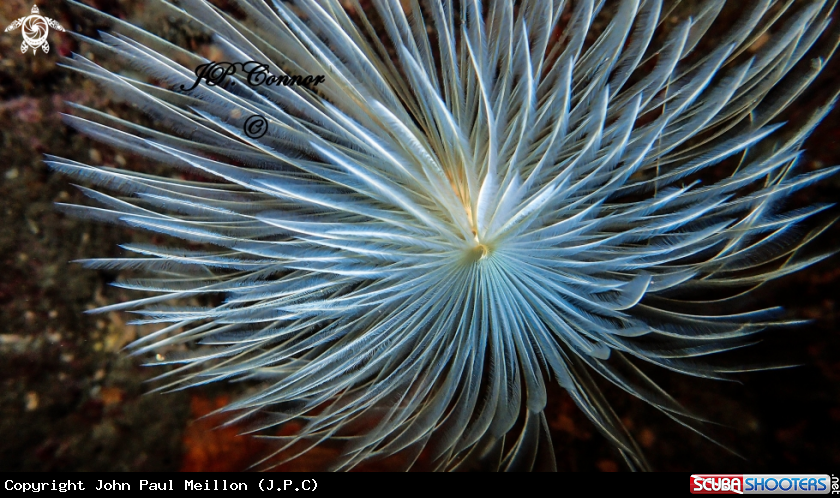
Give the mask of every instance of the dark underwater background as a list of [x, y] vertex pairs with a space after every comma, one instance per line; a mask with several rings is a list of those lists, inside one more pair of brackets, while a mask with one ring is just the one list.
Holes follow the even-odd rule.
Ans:
[[[147, 394], [156, 384], [146, 382], [163, 371], [142, 366], [144, 358], [130, 357], [121, 349], [143, 332], [123, 313], [85, 314], [85, 310], [131, 298], [130, 292], [108, 286], [119, 275], [85, 269], [70, 261], [88, 257], [115, 257], [123, 253], [117, 244], [130, 241], [165, 241], [141, 232], [67, 217], [56, 210], [55, 202], [84, 203], [84, 197], [67, 178], [51, 172], [42, 159], [47, 153], [91, 164], [117, 166], [166, 175], [180, 174], [89, 140], [61, 124], [60, 113], [69, 111], [68, 100], [148, 124], [142, 113], [104, 92], [92, 82], [57, 65], [63, 55], [89, 50], [66, 33], [49, 32], [50, 53], [20, 54], [21, 32], [0, 33], [0, 311], [0, 471], [119, 470], [244, 470], [271, 447], [252, 439], [237, 436], [238, 427], [213, 430], [224, 418], [196, 419], [223, 405], [249, 385], [218, 384], [182, 392]], [[828, 473], [840, 471], [840, 336], [837, 311], [840, 300], [840, 255], [758, 289], [744, 307], [783, 305], [791, 318], [811, 319], [809, 324], [764, 332], [759, 345], [730, 354], [725, 360], [739, 364], [767, 360], [799, 367], [738, 374], [735, 382], [705, 381], [650, 368], [645, 370], [679, 401], [715, 423], [704, 425], [707, 432], [739, 456], [676, 424], [651, 407], [605, 384], [606, 396], [638, 441], [655, 470], [712, 473]], [[614, 471], [626, 468], [615, 450], [598, 433], [562, 390], [555, 387], [546, 413], [554, 440], [558, 469], [566, 471]], [[185, 23], [167, 18], [149, 2], [138, 0], [86, 0], [88, 4], [129, 21], [150, 27], [171, 41], [200, 52], [207, 49], [208, 37]], [[803, 171], [840, 164], [840, 108], [830, 114], [806, 144]], [[840, 55], [786, 114], [794, 122], [830, 99], [840, 85]], [[55, 19], [67, 29], [91, 36], [108, 27], [61, 0], [40, 0], [41, 14]], [[836, 202], [840, 199], [840, 175], [798, 193], [791, 203]], [[325, 447], [287, 465], [280, 470], [304, 470], [324, 466], [334, 451]], [[0, 5], [0, 26], [29, 14], [32, 4], [21, 0], [4, 0]], [[835, 224], [807, 248], [814, 253], [840, 250], [840, 224]], [[367, 465], [368, 470], [388, 469], [387, 461]], [[836, 39], [839, 31], [834, 23], [825, 39]]]

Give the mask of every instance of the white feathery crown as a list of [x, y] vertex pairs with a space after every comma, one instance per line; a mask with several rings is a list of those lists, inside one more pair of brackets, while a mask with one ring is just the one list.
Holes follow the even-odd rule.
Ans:
[[[695, 377], [722, 378], [733, 372], [701, 361], [704, 356], [748, 345], [760, 329], [783, 322], [778, 309], [740, 310], [737, 299], [750, 289], [824, 258], [796, 258], [797, 250], [824, 229], [794, 230], [828, 205], [786, 210], [783, 201], [793, 192], [835, 173], [836, 167], [804, 172], [797, 168], [803, 142], [833, 104], [820, 108], [797, 129], [783, 128], [779, 116], [812, 82], [837, 44], [818, 44], [836, 1], [745, 1], [731, 26], [719, 29], [712, 47], [707, 33], [727, 6], [724, 0], [697, 1], [690, 17], [668, 0], [464, 0], [460, 1], [376, 0], [366, 9], [357, 0], [235, 1], [242, 15], [234, 16], [202, 0], [185, 0], [162, 7], [207, 29], [226, 61], [265, 61], [273, 74], [326, 75], [319, 87], [248, 85], [240, 71], [219, 85], [193, 85], [196, 67], [210, 61], [119, 19], [110, 19], [118, 33], [81, 39], [156, 79], [158, 87], [109, 70], [78, 54], [65, 62], [155, 118], [154, 129], [81, 106], [65, 122], [97, 140], [205, 178], [195, 182], [49, 157], [52, 168], [116, 194], [80, 187], [99, 207], [64, 205], [68, 212], [164, 234], [190, 245], [124, 245], [135, 257], [85, 260], [91, 268], [142, 270], [149, 275], [113, 284], [150, 295], [96, 311], [129, 310], [160, 329], [132, 343], [133, 353], [165, 352], [167, 389], [230, 379], [256, 379], [262, 388], [226, 407], [240, 419], [260, 414], [253, 431], [273, 436], [285, 421], [303, 422], [297, 435], [277, 438], [279, 459], [288, 460], [330, 439], [346, 443], [335, 469], [347, 469], [373, 457], [400, 455], [409, 466], [422, 454], [437, 469], [467, 468], [488, 461], [505, 470], [555, 466], [546, 416], [547, 382], [557, 382], [634, 468], [647, 468], [640, 450], [599, 390], [597, 376], [646, 401], [690, 428], [697, 419], [638, 369], [639, 360]], [[254, 114], [267, 118], [266, 135], [249, 137], [242, 125]], [[217, 296], [222, 300], [202, 308], [178, 305], [183, 299]], [[204, 346], [180, 356], [166, 351], [185, 342]], [[731, 164], [726, 174], [700, 178], [710, 167]]]

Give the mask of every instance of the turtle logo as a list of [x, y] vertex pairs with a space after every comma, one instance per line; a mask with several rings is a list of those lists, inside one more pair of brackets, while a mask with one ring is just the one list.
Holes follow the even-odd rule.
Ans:
[[58, 31], [66, 31], [56, 20], [39, 15], [38, 5], [34, 5], [31, 10], [31, 15], [26, 17], [20, 18], [11, 23], [4, 31], [9, 32], [22, 26], [23, 42], [21, 46], [21, 52], [25, 54], [30, 46], [33, 54], [37, 53], [37, 49], [41, 48], [45, 53], [49, 53], [49, 45], [47, 41], [47, 37], [50, 27]]

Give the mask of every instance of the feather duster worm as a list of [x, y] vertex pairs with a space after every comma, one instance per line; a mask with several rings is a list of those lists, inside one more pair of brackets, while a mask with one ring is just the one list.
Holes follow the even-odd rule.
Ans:
[[[635, 469], [647, 467], [641, 452], [598, 388], [597, 376], [646, 401], [679, 423], [691, 426], [695, 418], [639, 370], [638, 360], [689, 375], [722, 379], [732, 371], [701, 361], [701, 357], [743, 346], [763, 327], [783, 323], [776, 308], [740, 312], [735, 305], [744, 291], [821, 259], [797, 259], [795, 251], [820, 232], [793, 229], [828, 206], [784, 210], [782, 203], [791, 193], [836, 172], [836, 168], [798, 172], [801, 144], [830, 108], [830, 102], [795, 130], [782, 129], [778, 116], [814, 79], [835, 47], [813, 54], [836, 1], [752, 1], [711, 48], [705, 37], [727, 2], [703, 0], [684, 18], [680, 3], [657, 0], [449, 1], [373, 0], [371, 9], [357, 1], [237, 1], [238, 16], [200, 0], [184, 0], [170, 12], [206, 28], [224, 61], [265, 63], [270, 76], [325, 75], [320, 86], [252, 85], [244, 71], [226, 71], [221, 81], [195, 80], [213, 62], [115, 18], [110, 20], [120, 33], [83, 41], [155, 78], [157, 86], [110, 71], [77, 54], [66, 65], [98, 81], [155, 118], [154, 129], [81, 107], [66, 123], [97, 140], [209, 179], [186, 181], [48, 157], [51, 167], [117, 194], [82, 188], [101, 207], [63, 206], [72, 213], [164, 234], [188, 242], [190, 248], [127, 244], [136, 258], [85, 260], [91, 268], [144, 270], [150, 277], [116, 282], [119, 287], [152, 293], [147, 297], [97, 310], [129, 310], [161, 328], [130, 345], [136, 355], [155, 352], [177, 378], [162, 388], [177, 388], [227, 379], [258, 379], [262, 388], [226, 407], [240, 418], [261, 414], [254, 429], [270, 435], [291, 419], [302, 422], [300, 431], [277, 446], [283, 459], [293, 458], [323, 442], [338, 439], [346, 443], [334, 468], [348, 469], [370, 458], [399, 454], [409, 466], [421, 455], [437, 469], [463, 468], [485, 460], [507, 470], [555, 465], [545, 416], [546, 382], [557, 382]], [[186, 357], [168, 353], [170, 345], [204, 344]], [[704, 183], [698, 178], [714, 165], [733, 165]], [[245, 125], [254, 115], [265, 118], [258, 138]], [[216, 305], [183, 307], [177, 301], [197, 297]]]

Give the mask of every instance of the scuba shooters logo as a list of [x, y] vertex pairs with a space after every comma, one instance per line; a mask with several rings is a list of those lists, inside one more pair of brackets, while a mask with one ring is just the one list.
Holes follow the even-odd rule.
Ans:
[[802, 474], [767, 474], [763, 475], [707, 474], [692, 474], [690, 480], [690, 493], [695, 494], [827, 494], [832, 492], [832, 478], [825, 474], [806, 475]]

